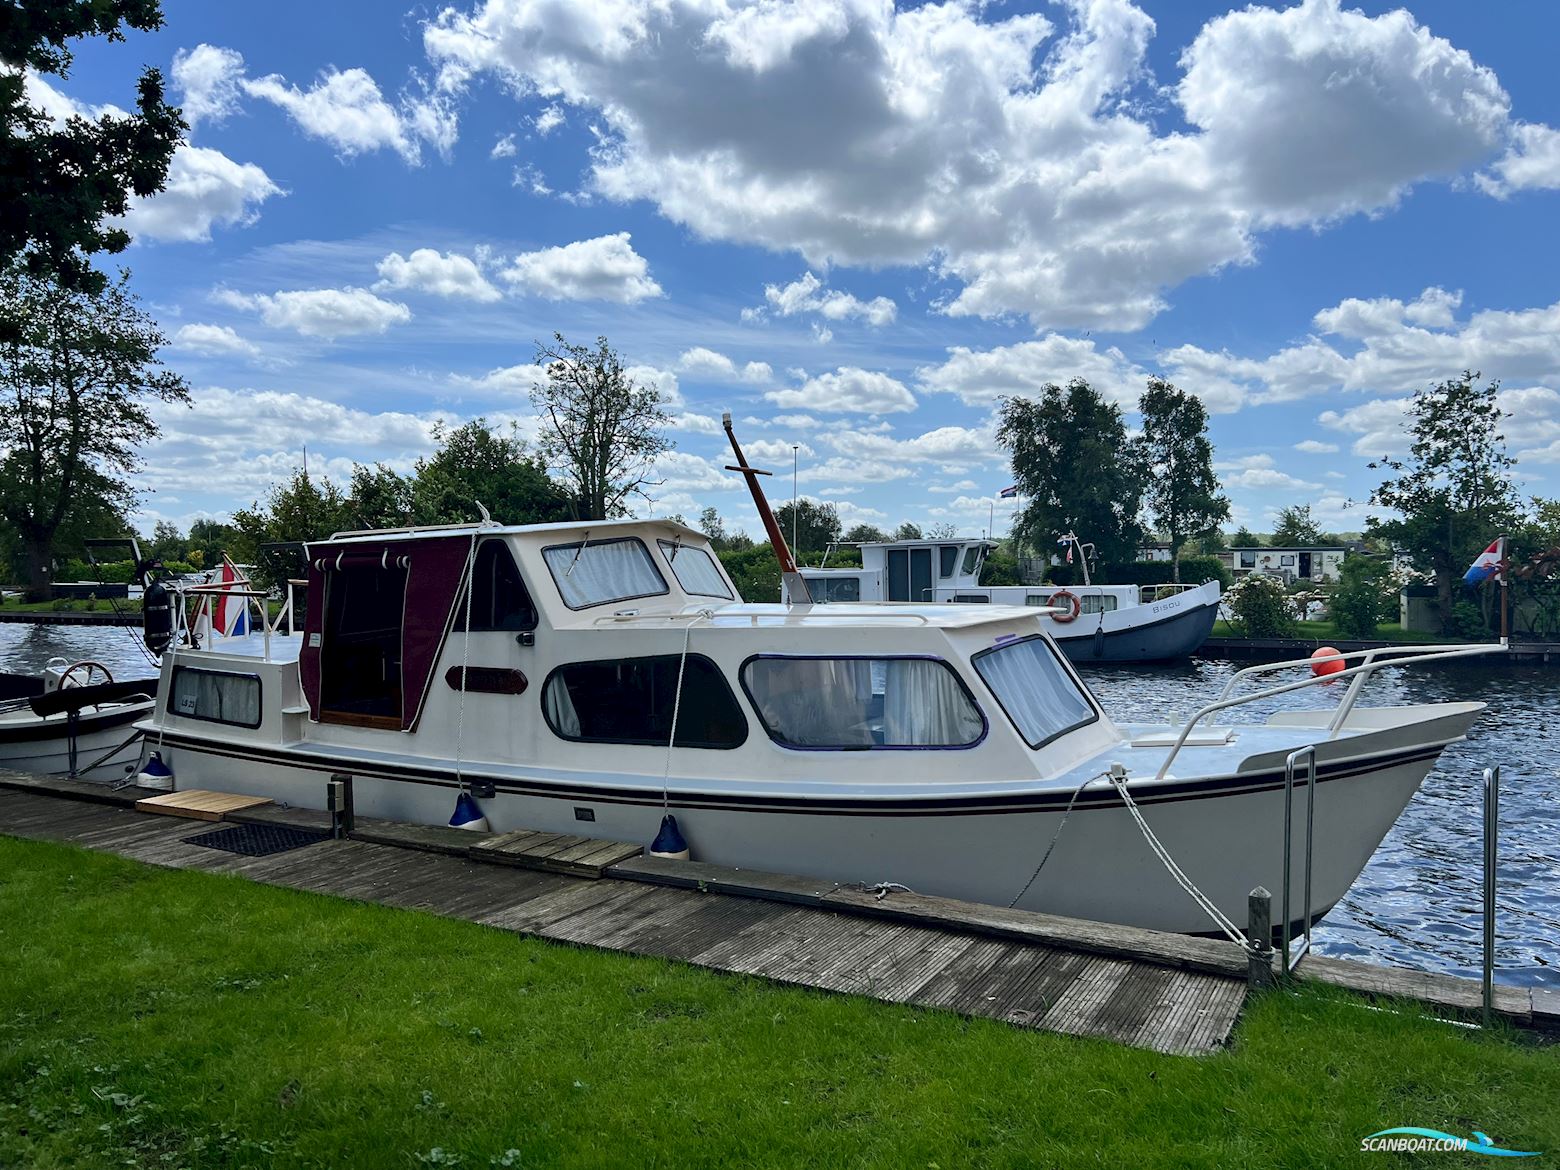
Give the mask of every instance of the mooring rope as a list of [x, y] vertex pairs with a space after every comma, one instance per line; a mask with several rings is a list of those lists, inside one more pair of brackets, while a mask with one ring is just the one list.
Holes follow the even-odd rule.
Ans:
[[1077, 800], [1085, 788], [1096, 781], [1108, 777], [1108, 772], [1102, 772], [1084, 780], [1074, 791], [1061, 820], [1042, 858], [1027, 882], [1009, 903], [1008, 908], [1014, 908], [1035, 882], [1052, 854]]
[[464, 713], [466, 697], [472, 607], [474, 591], [474, 566], [478, 540], [478, 532], [474, 531], [471, 536], [471, 543], [464, 572], [466, 584], [464, 627], [464, 636], [462, 645], [460, 694], [457, 705], [457, 736], [455, 748], [454, 766], [459, 792], [467, 792], [462, 771]]
[[703, 609], [693, 614], [685, 627], [685, 637], [680, 659], [674, 697], [674, 703], [663, 772], [663, 811], [669, 810], [669, 780], [676, 734], [680, 713], [680, 707], [686, 664], [689, 653], [692, 627], [700, 621], [713, 618], [713, 610]]

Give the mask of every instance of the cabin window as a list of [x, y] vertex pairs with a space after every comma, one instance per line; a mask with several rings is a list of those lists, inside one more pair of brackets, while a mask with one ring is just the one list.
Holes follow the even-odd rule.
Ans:
[[261, 720], [261, 684], [259, 676], [234, 674], [180, 666], [175, 666], [168, 702], [168, 713], [184, 717], [247, 728], [259, 728]]
[[1033, 748], [1039, 748], [1064, 733], [1095, 721], [1098, 717], [1086, 695], [1063, 666], [1055, 652], [1044, 638], [1032, 637], [1012, 642], [978, 654], [972, 659], [975, 668], [1022, 737]]
[[320, 711], [323, 719], [377, 726], [400, 726], [403, 709], [402, 676], [402, 637], [408, 573], [404, 558], [367, 558], [358, 564], [344, 559], [326, 574], [325, 605], [320, 663]]
[[982, 546], [977, 544], [967, 547], [963, 559], [962, 574], [967, 576], [976, 573], [983, 551]]
[[861, 658], [756, 656], [743, 664], [742, 683], [772, 740], [788, 748], [841, 750], [927, 748], [967, 748], [979, 743], [986, 731], [985, 721], [963, 682], [943, 660], [932, 658]]
[[642, 541], [634, 536], [553, 546], [543, 550], [544, 558], [565, 604], [573, 610], [603, 604], [668, 593], [669, 588]]
[[959, 559], [959, 547], [955, 545], [939, 547], [939, 577], [945, 579], [953, 576], [957, 567]]
[[684, 591], [689, 594], [729, 599], [733, 596], [729, 586], [711, 557], [703, 548], [685, 546], [675, 541], [660, 540], [658, 544]]
[[1050, 599], [1049, 595], [1039, 594], [1027, 594], [1025, 600], [1025, 605], [1032, 607], [1041, 607], [1050, 605]]
[[[490, 539], [479, 544], [473, 568], [473, 586], [470, 627], [472, 631], [533, 631], [538, 623], [537, 612], [509, 548], [504, 541]], [[464, 624], [463, 598], [456, 612], [456, 624]]]
[[807, 584], [816, 601], [825, 603], [856, 602], [860, 600], [860, 581], [858, 577], [846, 576], [825, 578], [809, 578]]
[[1239, 552], [1239, 564], [1241, 568], [1254, 568], [1256, 563], [1256, 554], [1254, 550], [1243, 550]]
[[738, 747], [747, 737], [747, 723], [720, 668], [704, 656], [691, 654], [686, 658], [680, 706], [675, 702], [681, 655], [673, 655], [573, 663], [558, 667], [549, 677], [543, 691], [544, 716], [552, 731], [562, 738], [575, 741], [666, 746], [671, 733], [673, 710], [677, 706], [676, 747], [726, 749]]
[[1081, 596], [1080, 601], [1080, 614], [1096, 614], [1114, 611], [1118, 608], [1119, 604], [1118, 598], [1112, 595], [1095, 594]]
[[955, 594], [952, 599], [953, 603], [972, 604], [989, 604], [991, 599], [988, 595], [980, 594]]

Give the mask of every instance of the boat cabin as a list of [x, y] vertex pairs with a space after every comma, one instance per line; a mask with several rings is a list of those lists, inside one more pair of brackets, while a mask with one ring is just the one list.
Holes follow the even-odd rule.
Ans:
[[989, 553], [998, 545], [983, 539], [872, 541], [860, 544], [862, 567], [800, 568], [816, 602], [986, 602], [991, 599], [979, 591], [980, 574]]

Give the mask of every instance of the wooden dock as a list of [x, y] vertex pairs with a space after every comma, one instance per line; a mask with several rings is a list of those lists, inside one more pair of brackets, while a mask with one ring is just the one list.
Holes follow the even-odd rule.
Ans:
[[[718, 970], [997, 1020], [1024, 1027], [1111, 1040], [1168, 1053], [1204, 1054], [1224, 1045], [1246, 996], [1244, 959], [1229, 945], [1132, 931], [1097, 949], [1063, 937], [1062, 920], [981, 906], [986, 922], [960, 922], [956, 902], [894, 894], [884, 897], [815, 880], [641, 857], [636, 847], [571, 839], [554, 850], [554, 868], [537, 868], [547, 857], [524, 859], [524, 843], [545, 852], [535, 839], [363, 820], [348, 840], [329, 840], [262, 857], [245, 857], [188, 843], [205, 825], [133, 811], [143, 791], [0, 774], [0, 834], [73, 843], [157, 865], [238, 875], [260, 882], [445, 915], [560, 942], [675, 959]], [[326, 828], [324, 813], [265, 805], [227, 813], [223, 822]], [[1160, 956], [1134, 953], [1143, 940], [1168, 943]], [[634, 855], [611, 864], [609, 847]]]

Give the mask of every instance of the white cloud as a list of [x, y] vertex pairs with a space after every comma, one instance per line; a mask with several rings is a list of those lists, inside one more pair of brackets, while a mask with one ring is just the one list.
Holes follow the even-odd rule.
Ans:
[[[1256, 6], [1219, 17], [1201, 28], [1179, 59], [1180, 76], [1161, 89], [1146, 67], [1154, 22], [1126, 0], [1079, 0], [1063, 9], [1061, 36], [1046, 16], [969, 3], [903, 6], [857, 0], [833, 4], [732, 6], [684, 0], [623, 0], [592, 6], [485, 1], [469, 12], [447, 7], [424, 28], [424, 46], [449, 87], [489, 72], [522, 96], [536, 94], [590, 113], [600, 130], [588, 184], [595, 195], [624, 202], [642, 199], [703, 237], [799, 251], [810, 264], [932, 265], [957, 286], [940, 307], [953, 314], [1027, 314], [1039, 328], [1138, 328], [1163, 307], [1166, 290], [1193, 276], [1254, 260], [1260, 235], [1279, 226], [1324, 226], [1342, 217], [1391, 207], [1419, 181], [1468, 173], [1487, 163], [1508, 138], [1509, 101], [1492, 72], [1400, 10], [1369, 17], [1331, 0], [1310, 0], [1281, 11]], [[1151, 113], [1164, 99], [1175, 102], [1185, 128], [1160, 131]]]
[[1254, 467], [1223, 478], [1222, 483], [1225, 489], [1307, 491], [1320, 490], [1321, 485], [1303, 480], [1277, 469], [1265, 467]]
[[173, 338], [174, 347], [209, 356], [222, 355], [259, 356], [259, 348], [236, 333], [231, 327], [200, 323], [192, 323], [179, 327]]
[[1303, 453], [1316, 454], [1328, 454], [1337, 453], [1339, 449], [1338, 444], [1311, 439], [1307, 439], [1294, 444], [1292, 448]]
[[533, 121], [534, 129], [539, 136], [545, 137], [565, 122], [565, 115], [560, 107], [555, 103], [545, 108]]
[[826, 412], [887, 413], [911, 411], [917, 407], [914, 395], [899, 381], [883, 373], [852, 367], [841, 367], [836, 371], [808, 379], [801, 387], [767, 392], [764, 397], [781, 407]]
[[359, 67], [342, 71], [326, 70], [312, 87], [303, 92], [277, 74], [242, 82], [243, 88], [250, 96], [275, 104], [289, 114], [304, 133], [327, 142], [345, 157], [386, 148], [393, 149], [409, 162], [416, 163], [420, 155], [417, 137], [397, 110], [387, 102], [372, 76]]
[[509, 133], [497, 139], [490, 152], [490, 158], [499, 159], [513, 157], [518, 153], [514, 133]]
[[[858, 317], [876, 328], [893, 323], [897, 314], [897, 304], [891, 299], [882, 295], [866, 302], [844, 291], [825, 289], [822, 281], [811, 272], [806, 272], [794, 282], [783, 286], [769, 284], [765, 286], [766, 307], [780, 316], [786, 317], [813, 312], [836, 322]], [[743, 319], [750, 320], [761, 318], [765, 309], [743, 309]]]
[[683, 352], [678, 359], [678, 369], [689, 376], [707, 381], [760, 383], [770, 381], [773, 376], [773, 370], [767, 363], [751, 361], [740, 367], [727, 355], [699, 346]]
[[483, 275], [477, 264], [471, 258], [454, 253], [444, 254], [432, 249], [421, 248], [404, 257], [398, 252], [391, 252], [378, 263], [377, 270], [381, 279], [374, 286], [374, 291], [416, 290], [447, 298], [460, 298], [483, 302], [498, 301], [502, 295]]
[[258, 165], [250, 163], [237, 163], [216, 149], [187, 145], [180, 146], [173, 156], [164, 190], [142, 200], [132, 200], [124, 222], [133, 236], [154, 241], [204, 242], [210, 239], [213, 226], [247, 226], [256, 220], [264, 201], [283, 192]]
[[[1050, 334], [1040, 339], [982, 351], [961, 346], [948, 348], [948, 359], [941, 365], [918, 368], [917, 381], [923, 390], [957, 394], [965, 404], [987, 406], [1004, 396], [1037, 397], [1047, 384], [1064, 385], [1074, 378], [1082, 378], [1111, 401], [1134, 407], [1145, 386], [1148, 374], [1114, 346], [1101, 351], [1092, 340]], [[1210, 410], [1222, 406], [1222, 399], [1209, 400]]]
[[391, 325], [405, 323], [411, 319], [411, 312], [404, 304], [380, 298], [366, 289], [349, 287], [340, 289], [318, 289], [247, 295], [224, 291], [217, 294], [219, 300], [233, 307], [256, 311], [268, 327], [292, 329], [303, 335], [331, 339], [342, 336], [385, 332]]
[[[1520, 462], [1548, 463], [1560, 459], [1560, 391], [1550, 386], [1502, 387], [1497, 394], [1497, 403], [1507, 416], [1501, 421], [1508, 447]], [[1355, 455], [1376, 459], [1388, 454], [1403, 455], [1409, 444], [1409, 398], [1375, 399], [1341, 411], [1325, 410], [1317, 419], [1323, 426], [1355, 437], [1351, 449]]]
[[991, 427], [973, 428], [949, 425], [933, 429], [908, 439], [898, 439], [884, 433], [875, 433], [859, 429], [831, 430], [825, 436], [826, 441], [842, 454], [872, 457], [897, 463], [914, 462], [935, 463], [944, 469], [996, 462], [1005, 464], [1006, 459], [997, 446]]
[[1491, 167], [1491, 172], [1477, 176], [1476, 180], [1481, 189], [1499, 198], [1504, 198], [1512, 192], [1528, 189], [1549, 190], [1560, 188], [1560, 132], [1546, 125], [1523, 123], [1513, 127], [1507, 152]]
[[649, 274], [647, 261], [633, 249], [629, 232], [618, 233], [517, 255], [501, 275], [510, 284], [528, 293], [553, 300], [600, 300], [628, 305], [663, 295], [661, 287]]
[[174, 56], [171, 73], [174, 86], [181, 96], [180, 103], [186, 120], [193, 129], [201, 122], [221, 123], [237, 109], [241, 97], [240, 82], [244, 73], [243, 55], [234, 50], [203, 43], [192, 50], [179, 50]]

